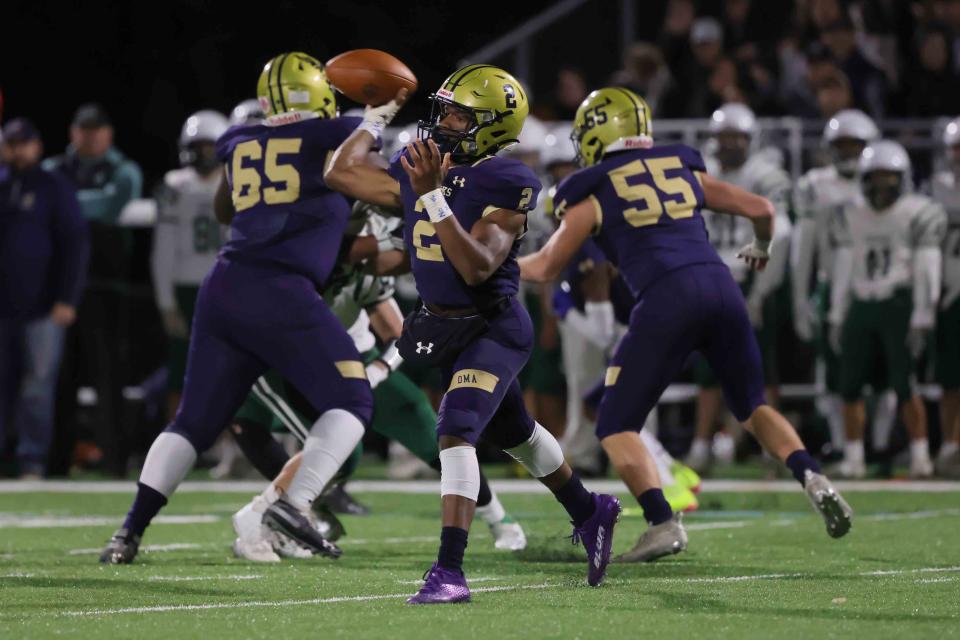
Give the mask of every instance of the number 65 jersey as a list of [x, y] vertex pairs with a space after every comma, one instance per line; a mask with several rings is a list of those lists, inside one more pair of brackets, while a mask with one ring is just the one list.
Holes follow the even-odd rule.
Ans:
[[227, 131], [217, 142], [217, 155], [226, 166], [235, 213], [229, 239], [220, 254], [239, 262], [278, 266], [310, 278], [321, 290], [332, 271], [350, 212], [350, 204], [345, 196], [328, 188], [322, 180], [328, 158], [359, 124], [361, 118], [341, 117], [330, 119], [311, 119], [273, 126], [264, 123], [235, 127]]
[[588, 199], [593, 200], [598, 216], [595, 232], [599, 244], [607, 256], [616, 264], [635, 297], [639, 298], [646, 288], [672, 270], [695, 264], [723, 262], [710, 243], [701, 210], [704, 205], [704, 194], [696, 173], [706, 172], [700, 152], [685, 145], [675, 144], [619, 152], [594, 165], [571, 174], [558, 187], [555, 197], [557, 215], [562, 217], [566, 209]]

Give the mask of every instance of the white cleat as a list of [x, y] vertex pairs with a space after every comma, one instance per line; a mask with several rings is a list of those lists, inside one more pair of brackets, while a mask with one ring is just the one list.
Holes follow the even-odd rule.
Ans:
[[836, 477], [846, 479], [863, 479], [867, 476], [865, 463], [861, 461], [857, 462], [851, 461], [845, 459], [840, 462], [832, 469], [831, 474]]
[[273, 530], [268, 530], [266, 535], [270, 545], [275, 553], [284, 558], [297, 559], [309, 559], [313, 557], [313, 553], [299, 544], [291, 538], [283, 534]]
[[490, 530], [495, 542], [495, 548], [499, 550], [512, 551], [520, 551], [526, 548], [527, 542], [524, 531], [519, 523], [505, 518], [503, 521], [489, 525]]
[[256, 496], [251, 502], [247, 504], [232, 517], [233, 528], [238, 536], [233, 545], [233, 552], [237, 557], [256, 562], [279, 562], [280, 558], [273, 550], [271, 545], [266, 536], [269, 531], [262, 525], [262, 514], [267, 505], [266, 501], [260, 496]]
[[922, 479], [931, 478], [934, 474], [934, 466], [932, 461], [928, 458], [917, 458], [915, 457], [911, 459], [909, 471], [909, 477], [915, 479]]
[[852, 525], [853, 510], [833, 486], [829, 479], [825, 476], [808, 469], [805, 473], [804, 482], [804, 490], [814, 508], [823, 518], [829, 535], [834, 538], [839, 538], [848, 533]]
[[688, 544], [688, 536], [682, 524], [682, 514], [676, 512], [671, 519], [658, 525], [651, 526], [642, 534], [633, 548], [613, 559], [614, 563], [650, 562], [662, 557], [679, 553], [685, 550]]

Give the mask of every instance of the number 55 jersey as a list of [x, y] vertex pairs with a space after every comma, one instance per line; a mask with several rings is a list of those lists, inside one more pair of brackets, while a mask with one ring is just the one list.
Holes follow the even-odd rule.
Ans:
[[625, 431], [639, 431], [669, 383], [676, 377], [693, 351], [701, 352], [719, 378], [730, 410], [741, 421], [745, 421], [763, 401], [764, 380], [758, 347], [738, 285], [710, 242], [701, 212], [705, 198], [699, 176], [705, 169], [700, 153], [683, 145], [667, 145], [644, 149], [622, 151], [568, 177], [559, 187], [555, 197], [560, 212], [589, 198], [597, 210], [597, 240], [604, 252], [617, 266], [637, 300], [630, 317], [629, 328], [613, 356], [605, 378], [605, 390], [598, 414], [596, 432], [600, 439]]
[[241, 263], [280, 266], [310, 278], [320, 290], [332, 271], [350, 212], [350, 204], [344, 196], [328, 188], [323, 181], [324, 168], [332, 154], [360, 123], [360, 118], [341, 117], [330, 119], [310, 119], [279, 126], [256, 124], [232, 128], [217, 141], [218, 158], [225, 163], [232, 190], [232, 199], [236, 213], [231, 226], [230, 238], [220, 254]]
[[617, 266], [635, 296], [640, 297], [647, 288], [671, 271], [685, 266], [702, 263], [724, 264], [710, 242], [701, 210], [704, 206], [704, 194], [696, 173], [706, 171], [700, 152], [684, 145], [665, 145], [651, 148], [620, 152], [595, 165], [572, 174], [559, 185], [555, 197], [557, 216], [562, 217], [566, 208], [592, 198], [598, 213], [596, 229], [597, 240], [604, 252]]

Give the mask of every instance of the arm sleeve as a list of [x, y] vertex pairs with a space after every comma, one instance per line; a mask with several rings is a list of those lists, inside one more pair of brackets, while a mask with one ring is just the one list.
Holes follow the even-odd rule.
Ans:
[[757, 296], [764, 299], [773, 293], [784, 281], [789, 257], [790, 239], [792, 226], [787, 211], [787, 206], [789, 194], [789, 180], [785, 173], [778, 172], [777, 176], [769, 181], [769, 185], [762, 188], [762, 195], [770, 199], [776, 209], [775, 220], [775, 229], [770, 248], [770, 259], [765, 271], [758, 273], [750, 293], [750, 297]]
[[813, 195], [811, 182], [805, 178], [799, 182], [794, 193], [794, 207], [798, 220], [791, 240], [790, 255], [790, 265], [792, 276], [792, 290], [793, 306], [795, 311], [803, 308], [810, 296], [809, 288], [812, 276], [817, 244], [817, 229], [814, 214], [812, 210]]
[[157, 198], [158, 206], [158, 217], [154, 232], [151, 265], [156, 303], [161, 310], [167, 310], [176, 308], [173, 279], [174, 269], [177, 262], [177, 242], [179, 222], [176, 212], [171, 189], [165, 186], [158, 194]]
[[947, 217], [943, 208], [938, 204], [931, 202], [920, 211], [915, 220], [912, 231], [914, 245], [913, 262], [913, 310], [910, 323], [911, 327], [928, 329], [933, 327], [942, 284], [942, 253], [941, 248], [947, 227]]
[[57, 278], [56, 301], [77, 307], [85, 285], [90, 253], [90, 241], [88, 225], [81, 211], [76, 192], [65, 180], [56, 180], [54, 184], [58, 188], [56, 207], [55, 243], [61, 259], [59, 263], [60, 272]]
[[828, 320], [831, 325], [841, 325], [844, 321], [850, 301], [850, 293], [853, 265], [853, 252], [850, 246], [842, 246], [837, 248], [834, 257], [834, 270], [831, 295], [830, 309], [828, 315]]

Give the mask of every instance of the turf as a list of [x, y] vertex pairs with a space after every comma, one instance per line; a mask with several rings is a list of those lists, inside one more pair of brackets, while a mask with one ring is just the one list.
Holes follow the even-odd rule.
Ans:
[[[946, 638], [960, 635], [960, 485], [957, 492], [936, 494], [856, 493], [848, 495], [859, 516], [850, 535], [839, 541], [829, 539], [801, 493], [706, 494], [701, 511], [688, 517], [690, 550], [654, 565], [612, 565], [606, 583], [597, 589], [586, 587], [583, 551], [569, 544], [569, 527], [558, 505], [546, 495], [504, 495], [503, 502], [528, 531], [529, 550], [515, 555], [495, 551], [484, 526], [474, 525], [465, 568], [475, 590], [472, 604], [446, 607], [411, 607], [402, 603], [434, 558], [438, 528], [435, 497], [403, 494], [359, 494], [375, 514], [344, 519], [349, 531], [341, 560], [285, 561], [278, 565], [255, 564], [232, 558], [229, 516], [248, 496], [234, 493], [177, 494], [163, 514], [220, 516], [214, 523], [153, 524], [143, 542], [148, 545], [191, 544], [193, 548], [142, 553], [134, 567], [98, 566], [95, 554], [69, 551], [101, 547], [116, 525], [49, 527], [67, 516], [121, 516], [130, 498], [119, 494], [2, 494], [0, 503], [0, 638], [281, 638], [285, 637], [388, 638], [619, 638], [623, 637], [798, 638]], [[625, 517], [615, 532], [615, 552], [629, 548], [645, 526], [640, 518]], [[28, 516], [44, 516], [48, 526], [30, 529], [11, 526]]]

